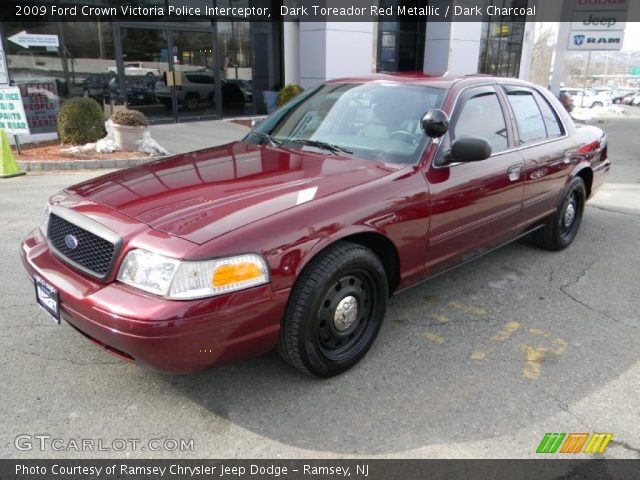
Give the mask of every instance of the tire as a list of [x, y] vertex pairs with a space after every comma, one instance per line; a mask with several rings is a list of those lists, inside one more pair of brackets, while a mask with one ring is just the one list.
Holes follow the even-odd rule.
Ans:
[[348, 242], [339, 242], [317, 255], [303, 270], [293, 288], [283, 319], [277, 349], [283, 359], [299, 370], [318, 377], [329, 377], [337, 375], [351, 368], [362, 359], [377, 337], [385, 315], [388, 292], [387, 276], [380, 260], [370, 249]]
[[586, 199], [586, 188], [584, 182], [581, 177], [576, 177], [570, 183], [562, 200], [559, 204], [555, 212], [548, 220], [544, 227], [533, 232], [533, 240], [539, 246], [548, 250], [557, 251], [561, 250], [569, 246], [573, 241], [579, 229], [583, 216]]
[[601, 107], [604, 105], [600, 102], [594, 102], [591, 107], [592, 108]]
[[194, 93], [190, 93], [185, 96], [185, 97], [183, 101], [183, 106], [185, 111], [193, 111], [197, 109], [198, 108], [199, 100], [198, 95]]

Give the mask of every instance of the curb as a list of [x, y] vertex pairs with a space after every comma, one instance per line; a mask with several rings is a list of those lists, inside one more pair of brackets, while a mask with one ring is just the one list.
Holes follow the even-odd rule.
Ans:
[[154, 156], [152, 157], [147, 157], [123, 159], [98, 159], [80, 160], [58, 161], [23, 161], [17, 160], [17, 163], [23, 172], [34, 171], [43, 171], [66, 170], [74, 171], [79, 170], [111, 169], [124, 168], [140, 165], [164, 158], [169, 156]]

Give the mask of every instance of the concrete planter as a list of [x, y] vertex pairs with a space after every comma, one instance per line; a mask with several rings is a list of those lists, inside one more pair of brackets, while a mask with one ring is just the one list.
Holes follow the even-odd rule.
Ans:
[[113, 132], [115, 141], [121, 151], [136, 151], [138, 148], [138, 144], [143, 138], [143, 136], [148, 127], [144, 126], [129, 126], [113, 124]]

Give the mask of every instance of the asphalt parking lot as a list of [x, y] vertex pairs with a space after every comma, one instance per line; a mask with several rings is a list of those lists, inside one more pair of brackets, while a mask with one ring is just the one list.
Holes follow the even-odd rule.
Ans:
[[[157, 457], [218, 458], [347, 457], [532, 458], [545, 432], [612, 432], [614, 437], [603, 456], [611, 458], [640, 458], [640, 329], [640, 157], [637, 138], [640, 120], [619, 119], [600, 125], [608, 132], [614, 168], [604, 189], [590, 202], [578, 238], [568, 250], [549, 254], [522, 240], [393, 298], [380, 337], [362, 363], [342, 376], [323, 381], [304, 376], [283, 363], [275, 354], [189, 376], [164, 376], [124, 362], [95, 347], [67, 325], [55, 326], [35, 304], [33, 286], [21, 269], [18, 253], [19, 240], [38, 223], [45, 198], [63, 187], [101, 173], [95, 172], [31, 175], [0, 181], [0, 240], [4, 254], [0, 263], [0, 373], [3, 385], [0, 391], [0, 458]], [[69, 443], [92, 438], [111, 450], [77, 452]], [[58, 440], [64, 451], [41, 450], [34, 434]], [[192, 449], [167, 451], [180, 439], [192, 440]], [[115, 439], [127, 440], [128, 448], [119, 452]], [[160, 450], [147, 448], [150, 439], [159, 439]], [[32, 440], [21, 443], [22, 451], [15, 446], [17, 437]], [[140, 441], [134, 451], [131, 440]]]

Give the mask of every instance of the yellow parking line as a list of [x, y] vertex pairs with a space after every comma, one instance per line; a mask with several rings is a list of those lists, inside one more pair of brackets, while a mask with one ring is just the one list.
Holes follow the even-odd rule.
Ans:
[[478, 316], [486, 316], [487, 312], [485, 309], [466, 305], [456, 301], [449, 301], [448, 304], [450, 306], [466, 313], [471, 314]]
[[442, 344], [445, 342], [445, 338], [441, 336], [428, 332], [427, 332], [422, 335], [426, 338], [426, 339], [438, 344]]

